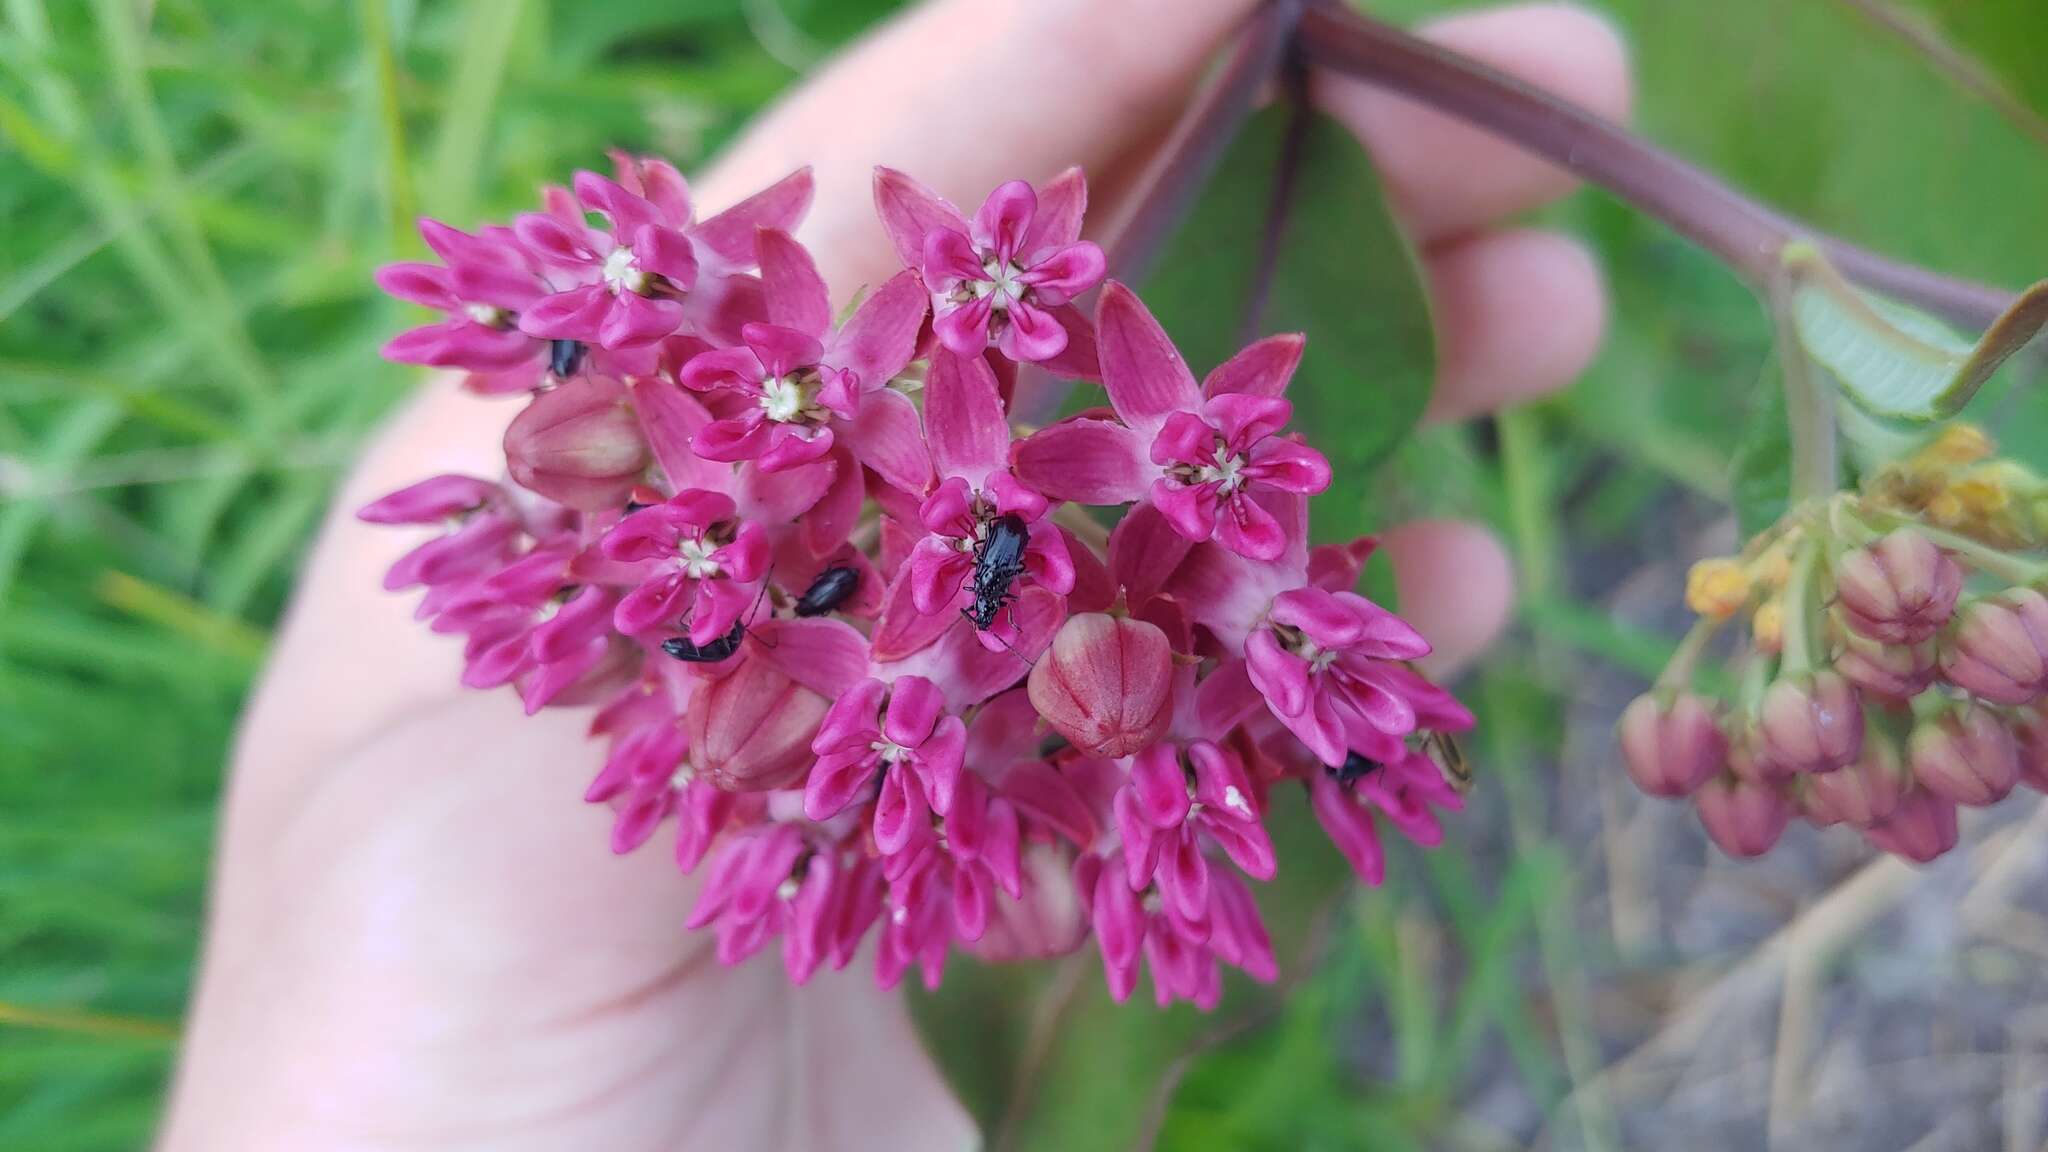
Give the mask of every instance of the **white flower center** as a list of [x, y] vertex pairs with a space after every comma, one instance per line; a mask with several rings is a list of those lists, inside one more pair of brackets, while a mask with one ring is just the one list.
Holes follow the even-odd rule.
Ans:
[[759, 403], [768, 419], [783, 423], [796, 423], [804, 417], [808, 404], [804, 386], [793, 376], [766, 377], [761, 383], [762, 393]]
[[989, 256], [983, 266], [987, 279], [975, 283], [972, 289], [977, 297], [990, 297], [991, 307], [996, 310], [1004, 310], [1020, 299], [1026, 290], [1026, 286], [1019, 281], [1024, 272], [1013, 263], [999, 263], [994, 256]]
[[505, 309], [482, 303], [467, 303], [464, 310], [470, 319], [481, 326], [497, 329], [509, 327], [510, 315]]
[[1231, 455], [1220, 443], [1215, 450], [1214, 463], [1200, 467], [1196, 472], [1200, 483], [1218, 483], [1223, 493], [1229, 494], [1247, 482], [1241, 474], [1248, 462], [1244, 457]]
[[1321, 648], [1313, 641], [1303, 636], [1295, 650], [1300, 657], [1308, 662], [1312, 673], [1322, 672], [1334, 664], [1342, 653], [1337, 649], [1326, 650]]
[[1226, 786], [1223, 802], [1225, 807], [1236, 811], [1249, 813], [1249, 806], [1244, 796], [1235, 786]]
[[602, 279], [613, 293], [630, 292], [644, 295], [649, 284], [648, 274], [638, 266], [632, 248], [622, 245], [613, 249], [606, 257], [602, 266]]
[[686, 789], [694, 778], [694, 770], [686, 763], [679, 766], [671, 776], [669, 782], [669, 786], [672, 790], [680, 792]]
[[775, 893], [777, 898], [785, 902], [793, 901], [799, 892], [799, 884], [796, 878], [792, 876], [784, 879], [777, 887]]
[[874, 741], [871, 745], [871, 750], [878, 754], [881, 760], [890, 764], [900, 764], [912, 757], [911, 750], [884, 738]]
[[712, 556], [717, 547], [700, 537], [692, 538], [686, 537], [677, 544], [677, 556], [685, 574], [694, 579], [702, 579], [719, 575], [723, 571], [720, 563]]

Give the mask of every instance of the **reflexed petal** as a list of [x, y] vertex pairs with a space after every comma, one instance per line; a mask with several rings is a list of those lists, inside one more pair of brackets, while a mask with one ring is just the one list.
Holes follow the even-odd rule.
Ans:
[[811, 168], [805, 166], [765, 189], [691, 228], [691, 235], [725, 263], [736, 268], [752, 267], [756, 262], [755, 242], [757, 231], [765, 228], [793, 231], [804, 216], [812, 200], [814, 184]]
[[921, 266], [927, 236], [934, 230], [947, 229], [964, 234], [968, 229], [968, 222], [955, 207], [920, 182], [899, 171], [878, 166], [874, 172], [873, 189], [875, 205], [883, 226], [905, 267], [914, 269]]
[[686, 292], [695, 286], [698, 273], [696, 258], [689, 241], [681, 232], [671, 228], [649, 226], [638, 229], [633, 235], [631, 244], [636, 262], [642, 269], [662, 277], [675, 289]]
[[664, 380], [649, 376], [635, 381], [631, 388], [633, 406], [648, 444], [672, 487], [677, 489], [698, 488], [718, 483], [731, 473], [727, 466], [706, 461], [690, 449], [690, 442], [710, 421], [710, 414], [695, 397]]
[[591, 343], [599, 342], [600, 329], [611, 313], [612, 298], [602, 285], [587, 285], [544, 297], [519, 316], [519, 329], [529, 335], [546, 339], [571, 339]]
[[483, 506], [497, 491], [497, 486], [487, 481], [457, 474], [447, 474], [421, 481], [389, 494], [360, 509], [356, 515], [359, 520], [379, 524], [420, 524], [435, 523], [454, 515]]
[[925, 392], [925, 424], [933, 464], [941, 479], [959, 477], [978, 488], [989, 473], [1006, 468], [1011, 435], [992, 371], [979, 355], [959, 356], [942, 350], [934, 355]]
[[943, 696], [931, 681], [917, 676], [905, 676], [894, 682], [881, 729], [886, 739], [908, 749], [917, 749], [932, 733], [933, 727], [944, 710]]
[[1146, 749], [1133, 758], [1130, 768], [1130, 787], [1137, 802], [1136, 810], [1152, 828], [1167, 829], [1178, 828], [1187, 817], [1191, 802], [1187, 780], [1180, 762], [1177, 745], [1161, 743]]
[[756, 459], [764, 471], [780, 471], [798, 468], [825, 460], [830, 455], [836, 436], [830, 427], [823, 427], [807, 432], [794, 426], [770, 422], [762, 426], [768, 430], [766, 450]]
[[914, 403], [900, 393], [884, 389], [867, 397], [844, 435], [845, 442], [861, 463], [872, 469], [891, 484], [914, 496], [923, 494], [931, 482], [931, 466], [919, 414]]
[[1140, 504], [1129, 510], [1110, 533], [1110, 568], [1115, 581], [1124, 587], [1133, 605], [1140, 605], [1156, 596], [1188, 555], [1192, 543], [1174, 528], [1164, 515], [1150, 504]]
[[1200, 404], [1200, 391], [1189, 369], [1161, 327], [1132, 291], [1116, 281], [1110, 281], [1101, 294], [1097, 317], [1097, 336], [1103, 383], [1118, 414], [1135, 429], [1150, 434], [1173, 412], [1196, 410]]
[[[774, 229], [763, 229], [757, 239], [761, 279], [766, 292], [768, 314], [773, 323], [820, 340], [831, 330], [832, 314], [827, 287], [810, 253], [787, 232]], [[814, 355], [803, 363], [816, 362]]]
[[1371, 886], [1378, 886], [1384, 878], [1384, 858], [1370, 812], [1360, 804], [1328, 773], [1317, 772], [1309, 782], [1312, 809], [1332, 842], [1346, 858], [1362, 881]]
[[1281, 396], [1298, 365], [1305, 347], [1305, 339], [1300, 333], [1270, 336], [1252, 343], [1209, 373], [1202, 385], [1202, 394], [1210, 399], [1227, 394], [1244, 394], [1273, 397]]
[[743, 333], [748, 346], [758, 359], [766, 376], [782, 377], [817, 363], [823, 348], [816, 338], [792, 328], [771, 324], [749, 324], [744, 326]]
[[443, 311], [458, 311], [463, 302], [454, 294], [450, 270], [431, 264], [412, 262], [400, 262], [383, 265], [375, 270], [373, 277], [378, 286], [388, 294], [413, 303]]
[[662, 224], [661, 215], [651, 202], [629, 191], [617, 182], [593, 172], [579, 170], [573, 177], [572, 186], [580, 203], [608, 217], [615, 235], [626, 236], [645, 226]]
[[1204, 402], [1202, 409], [1203, 419], [1220, 431], [1226, 445], [1233, 454], [1242, 453], [1253, 444], [1277, 433], [1291, 417], [1291, 405], [1284, 398], [1233, 393], [1227, 393]]
[[1054, 499], [1098, 506], [1122, 505], [1142, 498], [1156, 470], [1148, 465], [1140, 437], [1120, 423], [1076, 417], [1044, 428], [1016, 445], [1015, 466], [1019, 479]]
[[832, 341], [822, 360], [855, 374], [863, 391], [872, 392], [885, 387], [889, 380], [901, 373], [915, 356], [917, 340], [929, 305], [929, 296], [920, 283], [915, 272], [907, 271], [897, 274], [864, 300]]
[[627, 635], [636, 635], [668, 624], [680, 616], [686, 595], [690, 590], [690, 583], [678, 574], [670, 574], [639, 586], [627, 594], [614, 609], [614, 626]]
[[751, 409], [740, 417], [713, 421], [698, 431], [691, 441], [691, 447], [696, 454], [710, 461], [731, 462], [757, 458], [768, 449], [770, 434], [775, 428], [761, 416], [760, 409]]
[[683, 323], [684, 307], [677, 301], [645, 297], [626, 291], [617, 295], [601, 323], [597, 335], [597, 342], [610, 349], [630, 348], [651, 344], [673, 333]]
[[1030, 225], [1019, 247], [1019, 257], [1035, 263], [1043, 252], [1074, 243], [1080, 237], [1087, 204], [1087, 189], [1082, 168], [1075, 166], [1066, 169], [1038, 190], [1036, 208]]

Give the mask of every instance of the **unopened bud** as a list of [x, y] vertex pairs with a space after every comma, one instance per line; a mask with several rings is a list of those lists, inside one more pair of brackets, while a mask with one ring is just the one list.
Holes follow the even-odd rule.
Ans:
[[510, 424], [503, 439], [510, 475], [520, 485], [578, 511], [593, 512], [621, 506], [641, 479], [650, 458], [637, 418], [628, 406], [626, 390], [611, 380], [584, 376], [537, 396]]
[[1915, 453], [1915, 461], [1936, 465], [1959, 466], [1971, 464], [1991, 457], [1996, 450], [1996, 444], [1981, 428], [1972, 424], [1958, 422], [1945, 425], [1935, 439]]
[[1040, 715], [1074, 746], [1089, 755], [1113, 760], [1131, 755], [1163, 738], [1171, 718], [1173, 651], [1164, 631], [1139, 619], [1086, 612], [1069, 618], [1058, 631], [1047, 651], [1030, 671], [1028, 697]]
[[725, 675], [702, 681], [693, 693], [687, 715], [692, 765], [723, 789], [740, 792], [779, 789], [794, 783], [814, 759], [810, 745], [830, 704], [823, 696], [797, 684], [767, 661], [741, 656], [737, 667]]
[[1772, 847], [1782, 834], [1791, 816], [1790, 804], [1778, 788], [1745, 780], [1730, 774], [1724, 774], [1709, 781], [1695, 793], [1694, 798], [1700, 820], [1708, 835], [1723, 852], [1738, 859], [1760, 856]]
[[1867, 547], [1842, 554], [1837, 563], [1836, 578], [1839, 611], [1850, 628], [1863, 635], [1890, 644], [1913, 644], [1931, 638], [1953, 613], [1964, 580], [1959, 565], [1925, 536], [1908, 527], [1893, 531]]
[[1932, 684], [1937, 671], [1936, 650], [1933, 640], [1924, 640], [1916, 644], [1891, 644], [1852, 632], [1844, 636], [1841, 650], [1831, 662], [1834, 670], [1858, 689], [1890, 701], [1909, 701]]
[[1753, 614], [1751, 620], [1752, 642], [1755, 649], [1763, 653], [1775, 655], [1782, 651], [1784, 614], [1781, 600], [1773, 599], [1761, 604]]
[[1855, 688], [1835, 672], [1824, 670], [1813, 674], [1782, 676], [1767, 689], [1761, 703], [1759, 724], [1760, 752], [1767, 759], [1795, 772], [1827, 772], [1853, 761], [1860, 752], [1864, 733], [1864, 718]]
[[1892, 739], [1867, 737], [1861, 756], [1839, 771], [1803, 777], [1802, 796], [1806, 813], [1817, 824], [1845, 823], [1864, 829], [1888, 817], [1910, 785], [1910, 777], [1900, 749]]
[[1748, 601], [1751, 589], [1751, 580], [1747, 572], [1736, 559], [1725, 557], [1715, 557], [1696, 562], [1688, 572], [1685, 596], [1687, 606], [1698, 615], [1711, 619], [1726, 619], [1741, 609]]
[[2016, 588], [1968, 603], [1959, 613], [1954, 628], [1941, 644], [1940, 663], [1943, 678], [1957, 687], [1993, 704], [2018, 705], [2029, 703], [2048, 691], [2048, 599], [2032, 588]]
[[1975, 708], [1919, 724], [1911, 735], [1908, 751], [1914, 777], [1928, 792], [1956, 804], [1975, 807], [1987, 806], [2005, 798], [2017, 783], [2020, 771], [2018, 748], [2013, 735], [2000, 718], [1987, 709]]
[[1725, 765], [1728, 747], [1710, 705], [1695, 695], [1679, 694], [1666, 705], [1653, 693], [1640, 696], [1622, 713], [1617, 730], [1626, 769], [1639, 788], [1652, 796], [1677, 797], [1689, 795]]
[[1866, 838], [1879, 849], [1918, 863], [1930, 862], [1955, 846], [1959, 837], [1956, 805], [1921, 789], [1908, 790], [1889, 817], [1866, 831]]

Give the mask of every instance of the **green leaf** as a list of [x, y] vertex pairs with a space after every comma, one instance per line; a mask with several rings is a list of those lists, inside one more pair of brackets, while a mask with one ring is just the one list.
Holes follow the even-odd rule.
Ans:
[[1778, 364], [1773, 360], [1755, 389], [1749, 418], [1732, 462], [1731, 492], [1741, 538], [1749, 539], [1776, 522], [1788, 508], [1792, 474], [1791, 463], [1792, 446], [1787, 421], [1786, 404]]
[[1845, 394], [1876, 415], [1924, 422], [1949, 417], [1962, 409], [2004, 361], [2029, 342], [2048, 321], [2048, 282], [2039, 283], [2020, 295], [1974, 345], [1931, 315], [1853, 287], [1813, 247], [1798, 244], [1785, 252], [1793, 322], [1807, 354], [1834, 374]]
[[1297, 330], [1308, 334], [1307, 351], [1287, 395], [1295, 407], [1295, 423], [1331, 460], [1337, 478], [1315, 506], [1319, 536], [1353, 536], [1369, 529], [1365, 506], [1372, 468], [1413, 429], [1429, 399], [1434, 361], [1433, 332], [1415, 257], [1388, 212], [1381, 186], [1363, 149], [1347, 129], [1318, 113], [1308, 113], [1264, 308], [1255, 331], [1246, 332], [1246, 316], [1258, 282], [1291, 111], [1273, 106], [1249, 119], [1142, 288], [1144, 297], [1198, 374], [1225, 360], [1253, 335]]

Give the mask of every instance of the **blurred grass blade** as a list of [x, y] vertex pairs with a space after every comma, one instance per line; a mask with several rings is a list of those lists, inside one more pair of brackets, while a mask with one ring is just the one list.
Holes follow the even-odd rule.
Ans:
[[412, 248], [414, 223], [417, 211], [404, 119], [397, 59], [388, 10], [389, 0], [360, 0], [361, 32], [371, 64], [378, 122], [384, 143], [386, 208], [394, 252]]
[[1945, 418], [1961, 410], [1999, 366], [2031, 340], [2048, 320], [2048, 281], [2038, 283], [2023, 293], [1974, 345], [1933, 316], [1852, 287], [1814, 248], [1801, 244], [1788, 249], [1783, 260], [1790, 283], [1791, 314], [1801, 343], [1813, 359], [1830, 370], [1850, 397], [1874, 414], [1923, 422]]
[[95, 590], [102, 602], [143, 620], [154, 623], [189, 639], [205, 649], [254, 665], [261, 660], [268, 643], [263, 633], [238, 618], [215, 611], [183, 595], [119, 571], [107, 571], [99, 580]]
[[478, 178], [504, 78], [507, 62], [525, 11], [525, 0], [468, 0], [450, 96], [437, 135], [428, 199], [435, 214], [465, 223], [472, 212]]
[[0, 1001], [0, 1025], [68, 1033], [85, 1036], [167, 1042], [176, 1041], [180, 1030], [173, 1024], [130, 1017], [60, 1009], [44, 1009]]

